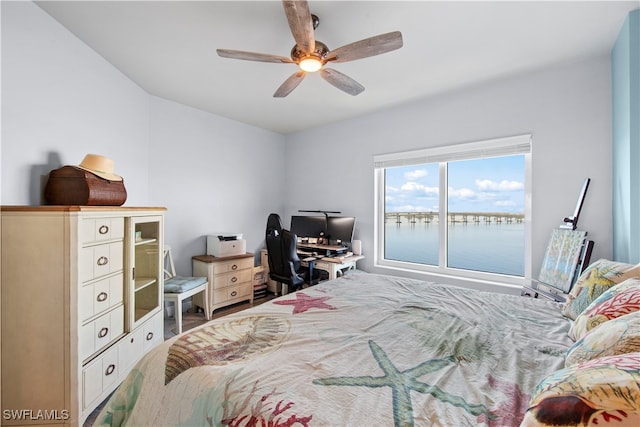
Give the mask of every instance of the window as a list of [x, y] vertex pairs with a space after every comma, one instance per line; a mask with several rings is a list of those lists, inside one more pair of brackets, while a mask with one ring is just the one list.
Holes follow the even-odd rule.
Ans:
[[509, 283], [517, 283], [530, 275], [530, 171], [531, 135], [520, 136], [400, 153], [374, 156], [376, 187], [376, 265]]

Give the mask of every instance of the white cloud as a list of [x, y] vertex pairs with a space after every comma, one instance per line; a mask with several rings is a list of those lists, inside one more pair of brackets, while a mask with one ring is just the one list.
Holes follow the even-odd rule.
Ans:
[[427, 176], [428, 174], [427, 170], [423, 169], [419, 169], [419, 170], [410, 171], [405, 173], [404, 176], [408, 181], [415, 181], [419, 179]]
[[471, 199], [476, 197], [476, 193], [472, 190], [467, 188], [455, 189], [449, 186], [448, 190], [448, 194], [449, 198], [466, 199]]
[[477, 179], [475, 181], [476, 185], [481, 191], [485, 191], [489, 190], [494, 191], [515, 191], [524, 189], [523, 183], [516, 181], [510, 181], [504, 180], [497, 182], [487, 179], [483, 180]]
[[415, 182], [407, 182], [400, 187], [402, 191], [418, 193], [423, 193], [427, 195], [438, 195], [439, 191], [438, 187], [429, 187], [419, 183]]

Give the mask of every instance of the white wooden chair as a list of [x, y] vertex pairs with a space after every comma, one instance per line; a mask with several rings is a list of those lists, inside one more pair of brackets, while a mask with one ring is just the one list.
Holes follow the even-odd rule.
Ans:
[[[176, 275], [170, 246], [165, 245], [164, 251], [165, 265], [164, 300], [174, 303], [174, 315], [176, 323], [176, 331], [178, 334], [182, 333], [182, 301], [187, 298], [204, 291], [204, 300], [206, 305], [208, 305], [207, 277], [185, 277]], [[211, 312], [205, 306], [205, 314]], [[168, 270], [166, 267], [168, 262]], [[209, 316], [205, 317], [209, 320]]]

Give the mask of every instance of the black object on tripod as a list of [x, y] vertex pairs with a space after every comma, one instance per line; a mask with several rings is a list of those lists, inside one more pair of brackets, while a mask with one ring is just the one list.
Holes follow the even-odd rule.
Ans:
[[579, 217], [582, 207], [590, 182], [590, 178], [586, 178], [583, 185], [579, 195], [577, 203], [573, 216], [563, 218], [564, 224], [558, 228], [576, 230]]

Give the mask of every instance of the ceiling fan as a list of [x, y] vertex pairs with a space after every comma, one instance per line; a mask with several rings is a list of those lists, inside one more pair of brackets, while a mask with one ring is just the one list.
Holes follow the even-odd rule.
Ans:
[[311, 14], [307, 1], [282, 0], [288, 23], [296, 44], [292, 48], [290, 57], [244, 51], [224, 49], [217, 49], [218, 56], [227, 58], [265, 62], [296, 64], [301, 68], [290, 76], [276, 91], [273, 97], [285, 97], [295, 89], [302, 81], [308, 72], [318, 71], [323, 79], [339, 89], [351, 95], [359, 95], [365, 88], [358, 82], [344, 74], [334, 69], [323, 67], [328, 63], [337, 63], [351, 61], [381, 54], [398, 49], [403, 45], [402, 36], [399, 31], [390, 32], [357, 41], [332, 50], [323, 43], [314, 39], [314, 31], [319, 23], [319, 18]]

